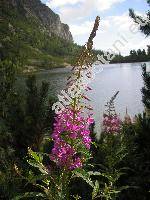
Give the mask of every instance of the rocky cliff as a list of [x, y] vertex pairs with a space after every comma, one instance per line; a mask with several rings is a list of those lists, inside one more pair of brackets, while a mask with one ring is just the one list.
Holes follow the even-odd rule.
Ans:
[[12, 7], [14, 8], [23, 15], [27, 17], [32, 17], [40, 23], [41, 29], [48, 32], [50, 36], [53, 34], [60, 37], [61, 38], [70, 42], [74, 41], [71, 33], [69, 30], [69, 26], [66, 24], [61, 23], [61, 21], [59, 15], [56, 14], [48, 7], [39, 0], [1, 0], [2, 7], [5, 3], [5, 6]]

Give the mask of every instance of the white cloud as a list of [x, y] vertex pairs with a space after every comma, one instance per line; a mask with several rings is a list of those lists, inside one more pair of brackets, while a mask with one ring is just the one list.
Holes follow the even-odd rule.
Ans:
[[74, 22], [80, 21], [80, 20], [85, 18], [91, 15], [94, 10], [93, 7], [93, 2], [90, 0], [86, 0], [85, 2], [85, 0], [80, 4], [75, 6], [69, 7], [71, 6], [65, 6], [59, 9], [60, 16], [63, 22], [71, 23]]
[[116, 16], [112, 16], [112, 20], [115, 24], [116, 25], [121, 26], [122, 25], [126, 27], [127, 27], [127, 24], [129, 26], [134, 23], [132, 19], [129, 17], [129, 13], [127, 12], [123, 13], [122, 15]]
[[50, 7], [51, 8], [56, 8], [68, 5], [74, 5], [81, 2], [86, 1], [84, 0], [47, 0], [46, 5]]
[[[136, 49], [136, 50], [140, 48], [146, 48], [147, 44], [149, 43], [148, 38], [144, 38], [146, 37], [138, 30], [138, 28], [130, 18], [128, 13], [126, 12], [121, 15], [111, 16], [106, 17], [106, 18], [109, 22], [110, 25], [105, 32], [101, 34], [99, 32], [95, 40], [95, 47], [99, 49], [100, 48], [106, 50], [111, 49], [118, 53], [120, 52], [125, 55], [128, 54], [131, 49]], [[130, 31], [132, 30], [131, 27], [134, 26], [134, 32]], [[117, 48], [114, 47], [117, 46]], [[119, 50], [119, 51], [117, 50], [118, 48]]]
[[[122, 14], [123, 15], [115, 16], [109, 16], [109, 18], [112, 22], [113, 24], [117, 26], [120, 31], [130, 31], [130, 27], [133, 25], [137, 26], [137, 31], [139, 26], [136, 24], [134, 22], [131, 18], [130, 16], [129, 18], [129, 13], [128, 11]], [[145, 15], [143, 13], [136, 11], [136, 14], [144, 18], [145, 18]]]
[[84, 35], [90, 33], [91, 28], [92, 30], [93, 24], [95, 22], [87, 21], [79, 25], [73, 24], [74, 25], [70, 25], [70, 31], [72, 32], [73, 36], [77, 36]]
[[101, 11], [107, 10], [111, 8], [112, 6], [116, 4], [121, 3], [126, 0], [97, 0], [96, 3], [97, 1], [96, 5], [98, 10]]
[[[80, 37], [82, 35], [89, 35], [93, 27], [94, 21], [86, 21], [82, 23], [77, 25], [78, 24], [72, 24], [70, 25], [70, 29], [73, 35], [73, 37], [77, 37], [76, 36]], [[103, 32], [102, 33], [106, 31], [107, 31], [110, 26], [110, 24], [108, 20], [101, 20], [99, 32]]]
[[[78, 3], [83, 3], [83, 5], [84, 5], [90, 1], [87, 0], [47, 0], [46, 4], [51, 8], [58, 8], [64, 6], [74, 5]], [[90, 0], [91, 4], [92, 3], [95, 8], [101, 11], [106, 10], [111, 8], [111, 6], [115, 5], [113, 4], [121, 3], [126, 0]]]
[[118, 3], [121, 3], [126, 0], [47, 0], [47, 1], [46, 5], [53, 9], [53, 8], [57, 10], [61, 17], [62, 21], [66, 23], [80, 20], [91, 15], [93, 13], [95, 13], [101, 11], [105, 11], [109, 9], [114, 5]]
[[[147, 44], [149, 44], [149, 39], [144, 36], [136, 27], [136, 31], [134, 34], [130, 29], [131, 25], [135, 25], [133, 21], [129, 17], [127, 12], [126, 12], [121, 15], [111, 16], [106, 17], [100, 21], [100, 25], [97, 34], [96, 38], [94, 40], [94, 48], [99, 49], [105, 50], [106, 51], [109, 49], [111, 49], [117, 53], [121, 52], [123, 55], [127, 55], [132, 49], [136, 49], [136, 50], [140, 48], [142, 49], [147, 47]], [[78, 24], [72, 24], [70, 25], [71, 29], [75, 42], [80, 44], [83, 45], [87, 40], [94, 23], [94, 21], [85, 21], [85, 22]]]

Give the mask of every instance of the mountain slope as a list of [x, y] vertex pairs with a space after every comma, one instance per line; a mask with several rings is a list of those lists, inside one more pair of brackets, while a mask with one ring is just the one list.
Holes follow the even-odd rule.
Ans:
[[61, 38], [66, 40], [72, 42], [73, 40], [71, 33], [69, 30], [69, 26], [65, 24], [61, 23], [59, 15], [55, 14], [52, 10], [42, 3], [41, 2], [40, 0], [6, 0], [8, 1], [3, 1], [3, 5], [7, 5], [5, 6], [9, 9], [15, 9], [22, 15], [27, 18], [34, 18], [39, 24], [41, 29], [47, 31], [51, 37], [51, 34], [53, 34], [53, 33]]
[[67, 64], [71, 62], [76, 51], [79, 47], [73, 43], [73, 39], [69, 29], [68, 25], [61, 23], [59, 16], [46, 6], [39, 1], [41, 0], [1, 0], [0, 3], [0, 55], [2, 60], [7, 59], [20, 59], [25, 65], [29, 65], [43, 67], [54, 67]]

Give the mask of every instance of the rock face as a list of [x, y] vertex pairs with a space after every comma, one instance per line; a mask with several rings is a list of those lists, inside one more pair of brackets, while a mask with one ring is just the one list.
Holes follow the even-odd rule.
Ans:
[[49, 35], [54, 34], [65, 40], [69, 42], [73, 42], [73, 38], [71, 33], [69, 30], [69, 26], [66, 24], [61, 23], [59, 15], [56, 14], [48, 7], [39, 0], [1, 0], [5, 3], [7, 2], [8, 5], [12, 6], [17, 9], [18, 9], [19, 12], [27, 17], [33, 17], [39, 21], [41, 25], [41, 27], [49, 33]]

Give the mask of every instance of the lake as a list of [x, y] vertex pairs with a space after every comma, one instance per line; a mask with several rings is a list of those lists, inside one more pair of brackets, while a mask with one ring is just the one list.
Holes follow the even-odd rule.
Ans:
[[[91, 103], [94, 109], [94, 115], [98, 130], [101, 122], [104, 109], [104, 106], [109, 99], [115, 94], [115, 92], [119, 91], [119, 94], [116, 99], [115, 104], [117, 113], [120, 114], [120, 117], [123, 118], [125, 114], [127, 108], [130, 116], [133, 117], [137, 114], [143, 112], [144, 108], [142, 102], [141, 103], [142, 98], [141, 89], [143, 86], [141, 63], [134, 63], [130, 64], [119, 64], [101, 65], [97, 65], [95, 69], [97, 73], [98, 70], [100, 72], [96, 74], [95, 79], [91, 81], [90, 86], [93, 90], [90, 92], [89, 96], [91, 100]], [[71, 74], [70, 68], [59, 68], [41, 72], [36, 73], [38, 82], [39, 83], [44, 80], [50, 82], [50, 88], [49, 92], [51, 95], [55, 95], [59, 94], [62, 89], [64, 89], [67, 81], [67, 77]], [[20, 79], [25, 78], [25, 76], [18, 78]], [[24, 81], [21, 81], [21, 84], [24, 84]], [[150, 66], [150, 62], [146, 64]]]

